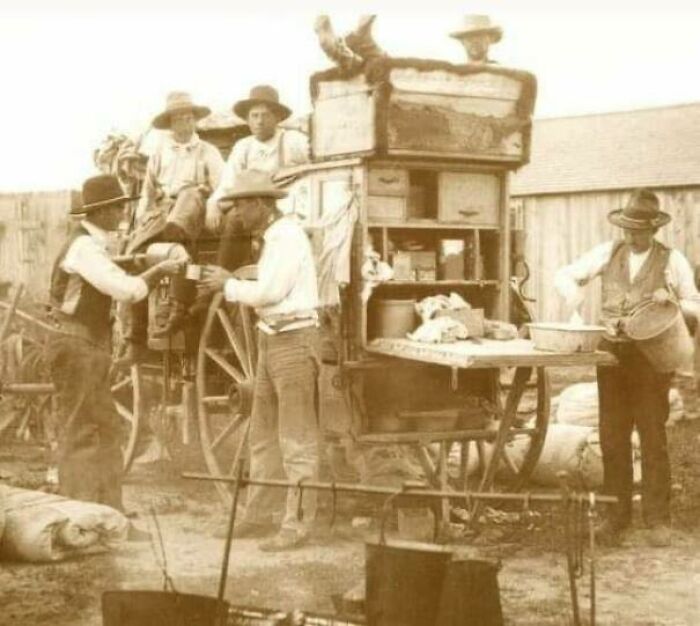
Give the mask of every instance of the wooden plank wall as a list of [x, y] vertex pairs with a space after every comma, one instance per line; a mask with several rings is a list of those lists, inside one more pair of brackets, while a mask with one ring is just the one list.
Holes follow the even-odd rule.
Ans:
[[9, 281], [15, 284], [22, 282], [25, 286], [25, 293], [40, 302], [46, 302], [51, 269], [54, 259], [64, 242], [69, 225], [68, 218], [73, 191], [56, 191], [13, 194], [0, 194], [0, 281]]
[[[533, 275], [523, 290], [538, 301], [535, 306], [538, 320], [564, 320], [565, 312], [553, 285], [554, 274], [558, 268], [599, 243], [622, 234], [606, 220], [608, 212], [624, 206], [630, 191], [620, 191], [575, 193], [569, 194], [513, 197], [511, 205], [522, 211], [521, 219], [526, 231], [526, 256]], [[661, 241], [682, 251], [693, 265], [700, 264], [700, 187], [654, 190], [660, 197], [663, 210], [671, 214], [673, 219], [669, 225], [661, 229], [658, 236]], [[587, 287], [588, 300], [584, 308], [586, 321], [595, 322], [600, 304], [600, 281], [596, 280]]]

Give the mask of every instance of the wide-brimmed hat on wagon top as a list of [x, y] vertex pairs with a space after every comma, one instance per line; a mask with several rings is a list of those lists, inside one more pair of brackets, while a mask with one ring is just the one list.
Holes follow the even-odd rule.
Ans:
[[460, 39], [470, 34], [487, 33], [491, 34], [493, 42], [496, 43], [500, 41], [502, 37], [502, 30], [500, 26], [493, 24], [488, 15], [481, 15], [471, 14], [465, 15], [458, 30], [449, 34], [452, 38]]
[[240, 198], [259, 197], [269, 197], [277, 199], [283, 198], [288, 195], [286, 191], [276, 186], [273, 182], [269, 173], [257, 170], [244, 170], [237, 174], [235, 179], [233, 185], [224, 190], [219, 200], [232, 200]]
[[171, 125], [171, 116], [176, 113], [191, 111], [197, 120], [205, 117], [211, 113], [211, 110], [207, 107], [194, 104], [190, 93], [177, 91], [168, 94], [166, 100], [166, 106], [165, 110], [156, 116], [153, 120], [152, 124], [154, 128], [162, 130], [169, 129]]
[[125, 202], [134, 199], [133, 197], [126, 195], [118, 180], [115, 176], [107, 175], [99, 175], [87, 179], [82, 186], [82, 191], [81, 202], [72, 207], [70, 213], [73, 214], [86, 214], [92, 211], [112, 205]]
[[608, 214], [608, 218], [611, 223], [622, 228], [636, 230], [655, 229], [665, 225], [671, 221], [671, 215], [660, 210], [658, 196], [648, 189], [638, 189], [633, 192], [624, 208], [612, 211]]
[[291, 109], [279, 102], [279, 95], [276, 89], [268, 85], [259, 85], [252, 88], [247, 99], [240, 100], [233, 105], [233, 112], [243, 119], [247, 119], [249, 110], [256, 105], [265, 104], [278, 116], [280, 121], [287, 119], [292, 113]]

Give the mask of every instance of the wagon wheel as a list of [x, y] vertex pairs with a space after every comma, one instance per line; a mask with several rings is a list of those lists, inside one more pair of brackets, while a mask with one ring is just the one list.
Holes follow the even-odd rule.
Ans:
[[[540, 457], [544, 444], [548, 427], [551, 404], [551, 392], [549, 375], [545, 367], [536, 368], [536, 381], [531, 385], [534, 389], [536, 396], [536, 404], [533, 418], [521, 423], [520, 415], [516, 414], [515, 422], [511, 427], [508, 440], [502, 451], [502, 460], [509, 475], [508, 488], [514, 491], [520, 490], [526, 483], [530, 477]], [[510, 393], [507, 401], [512, 402], [516, 410], [520, 406], [523, 396], [527, 390], [532, 372], [531, 368], [519, 368], [514, 375]], [[519, 452], [516, 459], [508, 443], [517, 440]]]
[[124, 472], [128, 472], [134, 459], [142, 420], [143, 407], [142, 390], [142, 374], [140, 365], [133, 364], [129, 369], [116, 368], [111, 387], [112, 394], [117, 411], [124, 421], [124, 427], [127, 432], [122, 447]]
[[[247, 306], [225, 302], [222, 294], [217, 294], [210, 305], [201, 336], [197, 360], [196, 390], [198, 410], [199, 437], [207, 468], [212, 475], [234, 476], [242, 459], [250, 420], [257, 353], [255, 342], [253, 314]], [[226, 504], [230, 497], [229, 487], [222, 483], [214, 483], [222, 499]]]

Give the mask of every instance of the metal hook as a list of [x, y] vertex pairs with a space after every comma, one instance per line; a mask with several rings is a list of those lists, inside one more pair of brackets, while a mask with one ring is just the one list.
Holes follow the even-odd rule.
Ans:
[[301, 478], [297, 483], [296, 488], [298, 492], [297, 513], [297, 520], [302, 522], [304, 518], [303, 505], [303, 483], [306, 478]]
[[331, 481], [331, 495], [332, 499], [331, 504], [331, 511], [330, 528], [333, 528], [335, 524], [337, 511], [337, 492], [336, 485], [335, 481]]

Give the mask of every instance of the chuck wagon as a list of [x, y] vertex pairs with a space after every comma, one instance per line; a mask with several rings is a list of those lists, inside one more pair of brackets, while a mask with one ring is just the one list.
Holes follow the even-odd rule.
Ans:
[[[547, 367], [597, 365], [609, 358], [600, 352], [559, 353], [536, 350], [530, 340], [510, 334], [506, 322], [529, 322], [512, 279], [522, 245], [521, 225], [509, 206], [508, 175], [528, 161], [536, 83], [532, 74], [495, 65], [453, 65], [445, 62], [383, 57], [352, 71], [336, 68], [313, 75], [310, 82], [313, 106], [310, 122], [311, 163], [279, 172], [277, 178], [289, 192], [284, 210], [294, 214], [305, 224], [317, 256], [324, 348], [320, 406], [322, 423], [343, 422], [336, 430], [355, 446], [400, 445], [414, 447], [428, 481], [446, 487], [448, 457], [459, 451], [460, 484], [482, 491], [491, 489], [498, 471], [512, 490], [524, 484], [538, 460], [547, 430], [550, 402]], [[163, 352], [164, 391], [156, 404], [163, 415], [177, 413], [174, 400], [197, 419], [198, 439], [209, 471], [216, 475], [234, 475], [244, 449], [256, 367], [255, 316], [247, 307], [225, 303], [220, 294], [213, 299], [192, 351], [180, 350], [181, 341], [173, 337]], [[448, 296], [469, 303], [461, 318], [471, 337], [453, 342], [422, 343], [405, 336], [419, 324], [414, 306], [429, 297]], [[133, 421], [126, 463], [131, 461], [146, 407], [142, 385], [147, 366], [135, 368], [116, 390], [131, 397], [120, 404]], [[518, 411], [526, 394], [530, 413]], [[204, 249], [197, 262], [211, 262]]]

